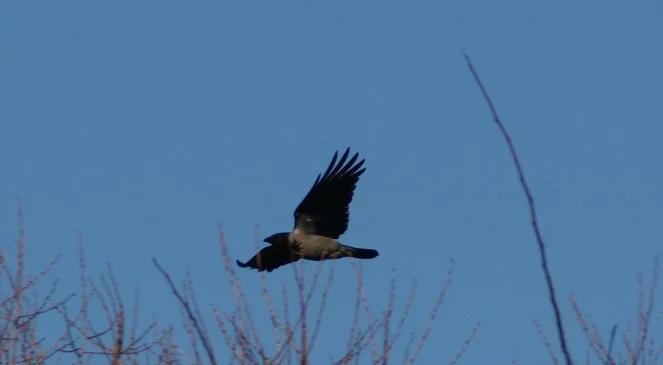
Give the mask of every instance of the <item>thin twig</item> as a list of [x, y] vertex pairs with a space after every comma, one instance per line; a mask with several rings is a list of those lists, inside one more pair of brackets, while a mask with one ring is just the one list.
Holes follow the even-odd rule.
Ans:
[[154, 265], [165, 278], [171, 290], [182, 306], [186, 312], [189, 319], [193, 325], [202, 343], [211, 364], [217, 364], [212, 348], [204, 332], [201, 328], [187, 301], [181, 295], [174, 284], [170, 276], [157, 261], [155, 257], [152, 260]]
[[[22, 309], [23, 300], [21, 296], [24, 291], [20, 289], [23, 285], [25, 260], [25, 238], [24, 215], [22, 203], [22, 200], [18, 199], [17, 202], [17, 210], [19, 229], [19, 236], [17, 242], [17, 262], [16, 285], [14, 290], [14, 294], [16, 298], [15, 303], [15, 316], [19, 316], [23, 314]], [[12, 336], [20, 337], [20, 330], [14, 326], [14, 331], [12, 331]], [[12, 362], [17, 362], [17, 352], [13, 351], [12, 354]]]
[[308, 350], [307, 357], [309, 353], [310, 354], [316, 342], [320, 329], [322, 320], [325, 310], [327, 303], [328, 296], [331, 290], [331, 285], [333, 281], [335, 272], [332, 267], [329, 271], [328, 279], [324, 289], [321, 295], [320, 305], [318, 310], [317, 317], [316, 321], [314, 325], [313, 334], [310, 340]]
[[535, 320], [534, 323], [536, 329], [540, 336], [542, 341], [548, 352], [551, 359], [553, 365], [558, 365], [559, 363], [554, 351], [553, 352], [552, 346], [548, 337], [545, 333], [540, 323], [539, 322]]
[[608, 349], [608, 357], [611, 357], [612, 352], [618, 326], [616, 323], [615, 325], [613, 325], [611, 329], [609, 342]]
[[545, 245], [539, 228], [533, 196], [525, 178], [524, 172], [510, 136], [502, 122], [493, 103], [478, 74], [474, 67], [470, 58], [467, 54], [464, 54], [467, 65], [489, 108], [494, 121], [498, 127], [507, 144], [519, 178], [520, 184], [526, 196], [531, 220], [531, 225], [535, 234], [540, 255], [541, 263], [545, 278], [549, 296], [549, 300], [553, 309], [561, 350], [563, 354], [567, 365], [573, 364], [568, 348], [563, 325], [561, 315], [556, 296], [552, 277], [548, 265]]
[[428, 322], [421, 336], [413, 354], [408, 361], [408, 364], [413, 364], [427, 342], [428, 339], [432, 330], [432, 327], [436, 319], [452, 280], [455, 267], [455, 262], [452, 258], [450, 262], [450, 267], [447, 273], [447, 275], [438, 293], [438, 296], [430, 312]]
[[450, 362], [449, 365], [456, 365], [460, 359], [467, 351], [470, 345], [474, 340], [480, 328], [480, 323], [477, 323], [472, 329], [470, 333], [463, 343], [458, 351], [454, 357]]
[[657, 286], [660, 269], [660, 260], [659, 256], [656, 256], [654, 264], [654, 268], [652, 277], [652, 281], [649, 293], [649, 303], [645, 312], [642, 302], [643, 304], [642, 294], [644, 290], [642, 282], [642, 275], [639, 275], [639, 284], [641, 296], [638, 317], [638, 337], [636, 341], [636, 349], [635, 353], [632, 353], [632, 365], [637, 365], [637, 364], [644, 349], [649, 330], [649, 326], [654, 305], [655, 291]]

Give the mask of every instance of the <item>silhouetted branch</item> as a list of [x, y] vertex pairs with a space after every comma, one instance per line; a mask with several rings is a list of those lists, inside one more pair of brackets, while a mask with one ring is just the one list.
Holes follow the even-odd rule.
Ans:
[[638, 328], [635, 351], [631, 355], [631, 365], [637, 365], [646, 344], [654, 303], [655, 293], [658, 281], [660, 270], [660, 256], [655, 256], [651, 287], [649, 291], [649, 298], [646, 311], [644, 308], [644, 286], [642, 276], [639, 272], [638, 275], [639, 301], [638, 320]]
[[605, 346], [599, 330], [594, 323], [589, 320], [580, 309], [578, 304], [574, 296], [570, 294], [569, 300], [576, 315], [577, 320], [581, 327], [585, 335], [590, 346], [593, 350], [600, 361], [607, 365], [617, 365]]
[[472, 329], [470, 333], [463, 343], [461, 347], [454, 357], [450, 362], [449, 365], [453, 365], [457, 364], [460, 359], [465, 353], [475, 338], [478, 333], [480, 327], [480, 323], [477, 323]]
[[548, 337], [545, 333], [541, 325], [538, 321], [535, 320], [534, 322], [536, 329], [539, 334], [550, 357], [553, 364], [554, 365], [558, 365], [559, 363], [557, 357], [554, 352], [552, 346]]
[[541, 264], [545, 278], [548, 290], [549, 298], [554, 314], [561, 350], [563, 354], [567, 365], [572, 365], [573, 362], [568, 349], [560, 311], [557, 300], [553, 280], [548, 265], [546, 249], [538, 224], [537, 213], [535, 207], [534, 199], [527, 182], [519, 159], [510, 135], [503, 124], [491, 99], [471, 61], [470, 57], [466, 53], [464, 55], [467, 65], [489, 108], [494, 121], [498, 127], [507, 144], [513, 162], [516, 168], [520, 184], [527, 199], [531, 221], [531, 225], [535, 234], [540, 256]]
[[608, 350], [607, 355], [608, 353], [608, 357], [611, 357], [613, 350], [614, 343], [616, 336], [618, 326], [616, 324], [612, 326], [610, 333], [610, 337], [608, 346]]
[[153, 263], [158, 270], [165, 278], [172, 292], [186, 312], [187, 316], [195, 328], [197, 334], [201, 341], [211, 364], [217, 364], [212, 348], [205, 333], [201, 327], [189, 304], [176, 288], [170, 276], [157, 261], [156, 258], [152, 258]]
[[451, 283], [454, 271], [455, 266], [455, 262], [451, 259], [450, 267], [447, 273], [447, 276], [443, 283], [438, 295], [437, 299], [433, 306], [430, 313], [430, 317], [428, 322], [421, 336], [418, 344], [412, 356], [408, 359], [408, 364], [413, 364], [425, 345], [431, 332], [433, 323], [434, 323], [440, 308], [443, 303], [446, 293]]
[[313, 334], [311, 338], [308, 350], [306, 354], [307, 358], [311, 352], [316, 342], [320, 329], [327, 302], [328, 295], [331, 290], [331, 285], [333, 281], [334, 277], [334, 268], [330, 269], [328, 279], [324, 288], [322, 291], [321, 296], [320, 305], [318, 309], [317, 317], [316, 321], [314, 325]]

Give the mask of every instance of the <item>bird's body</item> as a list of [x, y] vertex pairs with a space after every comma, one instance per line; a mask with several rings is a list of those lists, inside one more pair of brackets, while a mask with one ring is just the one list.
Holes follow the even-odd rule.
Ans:
[[271, 271], [283, 265], [302, 259], [318, 261], [328, 259], [336, 259], [346, 257], [353, 257], [363, 259], [372, 259], [380, 254], [375, 250], [358, 248], [341, 244], [337, 239], [347, 229], [349, 217], [348, 207], [351, 202], [356, 183], [365, 169], [360, 169], [365, 160], [356, 162], [359, 154], [355, 154], [348, 162], [349, 148], [336, 165], [337, 153], [335, 153], [329, 166], [324, 174], [318, 177], [308, 193], [299, 205], [295, 211], [295, 226], [292, 232], [277, 233], [267, 237], [264, 241], [270, 244], [245, 263], [236, 261], [240, 267], [256, 268], [259, 272], [264, 270]]
[[294, 232], [290, 233], [289, 240], [298, 248], [300, 257], [304, 259], [317, 261], [325, 259], [339, 258], [342, 253], [341, 245], [336, 240], [323, 236], [312, 234], [300, 233], [295, 230]]
[[[358, 248], [345, 245], [333, 239], [324, 236], [293, 233], [289, 237], [295, 242], [297, 242], [300, 248], [300, 256], [304, 259], [318, 261], [328, 259], [336, 259], [346, 257], [352, 257], [364, 259], [369, 259], [378, 256], [377, 250]], [[306, 245], [301, 243], [306, 241]]]

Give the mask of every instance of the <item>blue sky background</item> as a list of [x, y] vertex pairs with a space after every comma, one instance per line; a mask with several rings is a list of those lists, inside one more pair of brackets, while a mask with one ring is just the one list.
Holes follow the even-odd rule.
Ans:
[[[1, 2], [0, 9], [0, 243], [4, 250], [13, 246], [17, 234], [16, 198], [25, 201], [29, 266], [35, 272], [58, 253], [63, 256], [55, 274], [63, 280], [63, 292], [77, 289], [77, 230], [85, 236], [90, 274], [97, 274], [110, 262], [128, 294], [134, 282], [141, 286], [146, 321], [152, 315], [167, 323], [180, 324], [179, 312], [165, 284], [149, 261], [154, 255], [178, 278], [189, 268], [203, 304], [227, 306], [226, 279], [218, 253], [217, 222], [223, 223], [232, 255], [243, 260], [253, 254], [254, 225], [265, 235], [291, 228], [292, 211], [335, 150], [350, 146], [368, 160], [351, 208], [351, 225], [342, 242], [380, 249], [381, 257], [363, 265], [372, 303], [386, 303], [388, 278], [393, 269], [403, 290], [412, 277], [420, 278], [413, 325], [422, 324], [452, 257], [456, 262], [456, 276], [421, 363], [450, 359], [476, 321], [483, 325], [463, 364], [547, 363], [549, 357], [531, 322], [538, 319], [552, 338], [552, 319], [524, 199], [505, 146], [463, 61], [461, 47], [472, 56], [517, 146], [536, 200], [574, 356], [583, 360], [587, 347], [565, 297], [572, 292], [606, 335], [613, 324], [636, 319], [636, 271], [650, 272], [654, 256], [663, 252], [663, 152], [663, 4], [659, 1], [476, 1], [345, 1], [227, 2], [117, 1]], [[353, 278], [351, 259], [332, 263], [338, 268], [330, 304], [342, 313]], [[326, 341], [343, 338], [339, 347], [316, 348], [322, 363], [345, 345], [346, 324], [326, 321]], [[240, 272], [250, 297], [260, 301], [256, 272]], [[663, 336], [663, 297], [659, 291], [654, 336]], [[279, 270], [268, 278], [277, 287], [292, 280], [291, 270]]]

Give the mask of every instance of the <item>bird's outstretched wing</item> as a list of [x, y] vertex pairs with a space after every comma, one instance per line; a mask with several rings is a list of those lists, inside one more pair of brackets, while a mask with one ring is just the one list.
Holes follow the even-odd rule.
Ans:
[[320, 235], [336, 239], [347, 230], [349, 218], [349, 203], [351, 202], [356, 184], [361, 174], [366, 170], [362, 167], [364, 160], [357, 161], [358, 157], [357, 152], [348, 161], [349, 153], [348, 147], [337, 163], [338, 152], [335, 153], [327, 169], [323, 174], [318, 176], [310, 190], [296, 209], [294, 213], [295, 219], [295, 229], [304, 233]]
[[290, 251], [286, 245], [271, 245], [262, 249], [248, 261], [244, 263], [238, 260], [236, 261], [237, 265], [243, 268], [249, 268], [256, 269], [259, 271], [266, 271], [270, 272], [279, 267], [299, 260], [299, 256]]

